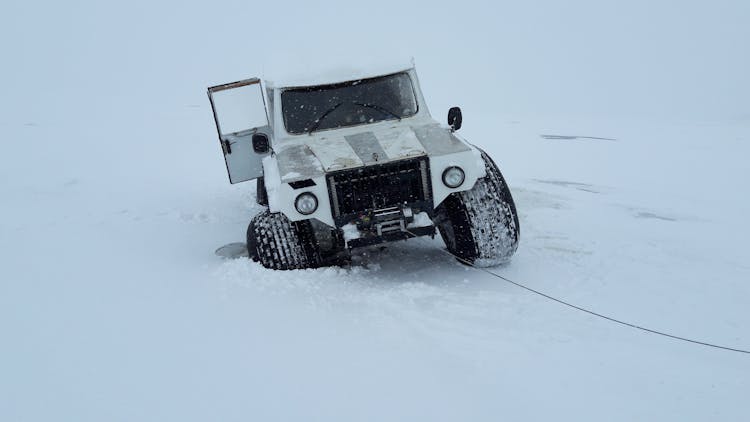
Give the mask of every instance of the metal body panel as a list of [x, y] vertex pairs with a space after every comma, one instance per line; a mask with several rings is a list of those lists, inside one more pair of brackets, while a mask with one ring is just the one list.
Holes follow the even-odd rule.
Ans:
[[399, 159], [423, 155], [427, 154], [427, 151], [417, 138], [411, 125], [400, 127], [397, 125], [385, 129], [379, 132], [377, 136], [379, 143], [385, 152], [387, 157], [393, 157]]
[[257, 154], [253, 148], [252, 143], [253, 135], [257, 133], [270, 133], [270, 127], [264, 126], [253, 130], [235, 134], [223, 135], [221, 138], [223, 151], [228, 174], [230, 179], [230, 183], [234, 184], [255, 179], [263, 176], [262, 159], [271, 153]]
[[208, 88], [208, 95], [212, 108], [218, 135], [224, 156], [230, 183], [234, 184], [258, 178], [263, 175], [262, 159], [269, 153], [258, 154], [252, 147], [252, 136], [259, 132], [264, 133], [270, 137], [272, 132], [259, 79], [255, 78], [216, 86]]
[[[330, 201], [328, 201], [328, 190], [325, 178], [325, 174], [321, 172], [318, 176], [310, 178], [314, 183], [314, 185], [295, 190], [289, 183], [282, 182], [279, 172], [280, 167], [275, 154], [267, 157], [263, 159], [264, 177], [264, 181], [268, 195], [268, 203], [270, 212], [280, 212], [284, 214], [292, 221], [297, 221], [314, 218], [327, 225], [333, 227], [335, 226]], [[313, 193], [318, 198], [318, 207], [316, 211], [309, 215], [303, 215], [296, 210], [294, 203], [298, 195], [305, 192]]]
[[302, 143], [300, 144], [290, 144], [279, 148], [275, 148], [274, 152], [278, 167], [281, 180], [285, 183], [318, 177], [325, 173], [322, 163], [307, 144]]
[[[275, 138], [274, 149], [282, 169], [281, 174], [296, 173], [302, 178], [315, 176], [320, 171], [328, 172], [360, 167], [367, 165], [393, 161], [425, 155], [434, 156], [464, 153], [472, 149], [468, 144], [430, 118], [408, 118], [401, 121], [387, 121], [365, 126], [359, 126], [310, 135], [300, 135], [285, 139]], [[285, 182], [293, 179], [284, 177]], [[377, 153], [377, 159], [372, 155]]]
[[387, 159], [386, 153], [373, 133], [374, 132], [364, 132], [357, 134], [343, 137], [356, 154], [363, 164], [368, 165], [375, 164], [382, 158]]
[[[436, 207], [445, 200], [451, 193], [464, 191], [472, 189], [478, 179], [486, 176], [484, 164], [479, 151], [471, 145], [468, 150], [462, 152], [450, 154], [430, 156], [431, 176], [433, 191], [433, 199]], [[442, 180], [442, 175], [444, 170], [453, 166], [457, 166], [462, 168], [465, 173], [465, 179], [463, 184], [456, 188], [450, 188], [445, 185]]]
[[304, 142], [317, 158], [325, 171], [332, 171], [361, 166], [364, 164], [355, 151], [340, 133], [336, 136], [322, 137], [310, 137]]
[[471, 148], [454, 135], [451, 131], [435, 123], [436, 124], [429, 124], [413, 127], [414, 132], [418, 140], [424, 148], [427, 154], [431, 156], [440, 155], [444, 155], [458, 153], [469, 151]]

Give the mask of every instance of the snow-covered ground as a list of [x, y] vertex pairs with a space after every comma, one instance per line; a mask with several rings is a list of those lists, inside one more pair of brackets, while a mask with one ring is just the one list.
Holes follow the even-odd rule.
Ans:
[[[628, 8], [574, 1], [570, 6], [464, 5], [403, 6], [387, 26], [363, 30], [363, 23], [390, 18], [398, 2], [375, 9], [252, 4], [103, 6], [69, 3], [2, 5], [3, 87], [0, 123], [0, 421], [469, 420], [746, 420], [750, 390], [750, 356], [675, 341], [618, 326], [555, 304], [445, 257], [440, 240], [418, 239], [360, 252], [353, 267], [275, 273], [245, 259], [223, 260], [212, 253], [218, 246], [242, 240], [248, 219], [256, 212], [253, 184], [228, 185], [204, 87], [265, 72], [264, 57], [294, 65], [315, 59], [334, 64], [336, 53], [357, 47], [414, 54], [431, 113], [442, 121], [449, 105], [463, 106], [463, 136], [487, 150], [499, 164], [511, 186], [521, 216], [522, 242], [513, 262], [495, 272], [570, 302], [651, 328], [732, 347], [750, 349], [750, 232], [748, 195], [750, 126], [747, 6], [739, 2], [700, 7], [666, 2], [659, 7], [637, 2]], [[331, 49], [327, 43], [340, 32], [358, 35]], [[273, 31], [283, 22], [294, 30]]]

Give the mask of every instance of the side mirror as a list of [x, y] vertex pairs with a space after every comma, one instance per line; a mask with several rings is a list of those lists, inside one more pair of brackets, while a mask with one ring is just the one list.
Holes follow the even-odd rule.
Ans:
[[258, 154], [264, 154], [268, 152], [270, 147], [269, 142], [268, 135], [261, 133], [257, 133], [252, 136], [252, 144], [254, 152]]
[[460, 107], [453, 107], [449, 109], [447, 122], [451, 128], [453, 132], [460, 129], [462, 125], [462, 113]]

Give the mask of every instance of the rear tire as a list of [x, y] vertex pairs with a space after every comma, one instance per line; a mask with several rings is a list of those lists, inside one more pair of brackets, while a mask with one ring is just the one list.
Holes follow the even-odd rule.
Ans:
[[280, 213], [271, 213], [266, 209], [254, 217], [249, 224], [247, 234], [247, 245], [250, 258], [260, 263], [267, 268], [281, 270], [316, 268], [321, 265], [321, 259], [319, 249], [315, 240], [314, 232], [310, 221], [291, 222], [286, 216]]
[[497, 166], [485, 152], [480, 150], [485, 164], [486, 176], [478, 180], [471, 190], [462, 192], [452, 193], [439, 207], [440, 222], [438, 228], [448, 250], [462, 261], [480, 267], [493, 266], [509, 262], [517, 249], [520, 235], [520, 228], [515, 205], [508, 186]]

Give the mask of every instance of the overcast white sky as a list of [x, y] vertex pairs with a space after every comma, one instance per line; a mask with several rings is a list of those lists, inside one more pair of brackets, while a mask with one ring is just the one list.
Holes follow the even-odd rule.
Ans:
[[304, 72], [312, 64], [334, 65], [363, 59], [390, 60], [392, 56], [415, 56], [428, 101], [442, 109], [456, 103], [468, 110], [494, 113], [643, 115], [713, 119], [750, 119], [750, 53], [750, 3], [743, 1], [567, 1], [525, 2], [513, 1], [407, 2], [386, 0], [366, 2], [264, 2], [242, 1], [191, 2], [46, 2], [10, 0], [0, 5], [0, 26], [5, 87], [2, 121], [50, 119], [56, 108], [95, 106], [102, 113], [127, 114], [134, 101], [148, 101], [157, 108], [172, 107], [174, 102], [204, 102], [204, 88], [209, 85], [261, 74], [273, 79], [275, 68]]

